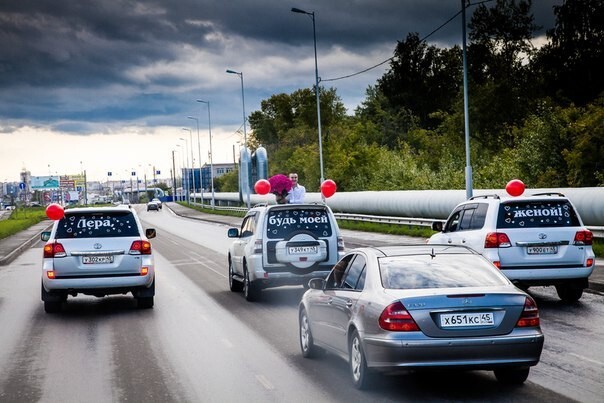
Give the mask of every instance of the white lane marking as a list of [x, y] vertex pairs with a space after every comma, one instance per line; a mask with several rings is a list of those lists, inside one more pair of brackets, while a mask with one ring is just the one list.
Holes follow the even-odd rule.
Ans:
[[268, 390], [273, 390], [274, 388], [274, 387], [268, 380], [264, 375], [260, 374], [256, 374], [255, 376], [259, 383], [263, 386]]
[[568, 354], [582, 360], [601, 366], [599, 367], [604, 367], [604, 362], [596, 361], [598, 360], [593, 360], [583, 356], [577, 354], [571, 353]]

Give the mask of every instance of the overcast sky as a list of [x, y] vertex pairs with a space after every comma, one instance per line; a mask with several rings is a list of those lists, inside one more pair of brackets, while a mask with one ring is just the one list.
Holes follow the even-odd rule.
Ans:
[[[227, 69], [243, 72], [246, 116], [260, 108], [260, 102], [274, 94], [287, 93], [314, 86], [313, 26], [311, 16], [290, 12], [292, 6], [315, 13], [319, 74], [325, 87], [334, 87], [350, 113], [364, 100], [365, 92], [388, 69], [388, 64], [348, 79], [327, 81], [366, 69], [391, 57], [398, 40], [404, 40], [410, 31], [424, 37], [460, 11], [460, 0], [344, 0], [284, 2], [280, 0], [157, 0], [145, 1], [123, 0], [82, 1], [72, 0], [1, 0], [0, 8], [0, 181], [16, 181], [24, 167], [34, 175], [76, 174], [85, 168], [89, 178], [105, 181], [110, 170], [114, 179], [128, 179], [131, 169], [151, 175], [153, 166], [168, 178], [172, 164], [172, 150], [176, 150], [178, 168], [184, 155], [192, 152], [196, 167], [208, 161], [208, 108], [199, 99], [210, 101], [214, 156], [214, 163], [233, 161], [233, 145], [242, 140], [243, 111], [240, 76], [225, 73]], [[442, 48], [461, 43], [461, 20], [459, 16], [427, 40]], [[543, 27], [542, 34], [554, 24], [553, 5], [561, 4], [563, 0], [535, 0], [533, 7], [535, 22]], [[197, 141], [197, 121], [186, 116], [198, 118], [200, 146]], [[468, 9], [468, 21], [474, 7]]]

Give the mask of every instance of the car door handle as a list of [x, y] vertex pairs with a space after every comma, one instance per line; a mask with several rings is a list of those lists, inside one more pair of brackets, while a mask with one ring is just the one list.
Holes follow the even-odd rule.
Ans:
[[330, 297], [327, 301], [327, 304], [332, 304], [333, 300], [334, 299]]
[[353, 304], [354, 303], [350, 300], [347, 300], [345, 306], [346, 304], [346, 307], [350, 308]]
[[448, 243], [451, 244], [452, 242], [452, 240], [450, 239], [448, 239]]

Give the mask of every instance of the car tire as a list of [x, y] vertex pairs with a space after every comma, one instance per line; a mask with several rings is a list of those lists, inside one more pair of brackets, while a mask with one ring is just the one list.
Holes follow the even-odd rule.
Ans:
[[353, 330], [349, 344], [349, 362], [350, 372], [354, 387], [361, 390], [367, 389], [374, 379], [374, 373], [368, 368], [361, 340], [357, 330]]
[[234, 278], [234, 269], [233, 264], [231, 259], [229, 257], [229, 287], [232, 292], [240, 292], [243, 290], [244, 284]]
[[563, 302], [568, 303], [573, 303], [578, 301], [582, 297], [583, 293], [583, 287], [576, 285], [572, 283], [557, 285], [556, 290], [559, 297]]
[[318, 347], [314, 345], [314, 341], [310, 327], [307, 313], [305, 309], [302, 309], [299, 316], [299, 338], [302, 355], [305, 358], [313, 358], [317, 356], [318, 352]]
[[245, 299], [250, 302], [256, 301], [258, 299], [260, 291], [259, 287], [253, 282], [250, 281], [248, 272], [247, 267], [244, 267], [244, 278], [243, 291]]
[[154, 304], [154, 297], [152, 296], [150, 297], [138, 297], [137, 300], [137, 305], [139, 309], [148, 309], [153, 308]]
[[519, 385], [524, 383], [528, 377], [531, 368], [506, 368], [502, 369], [494, 370], [495, 377], [500, 383], [508, 385]]

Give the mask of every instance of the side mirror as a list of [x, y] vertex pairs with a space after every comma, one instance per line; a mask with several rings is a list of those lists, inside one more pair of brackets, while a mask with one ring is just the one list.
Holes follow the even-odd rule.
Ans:
[[310, 289], [321, 290], [323, 290], [325, 287], [326, 282], [325, 281], [323, 278], [314, 278], [310, 280], [308, 284]]
[[146, 237], [150, 239], [156, 237], [156, 230], [153, 228], [147, 228], [145, 232]]
[[229, 228], [227, 234], [229, 238], [238, 238], [239, 236], [239, 232], [238, 228]]
[[51, 232], [49, 231], [43, 231], [41, 234], [41, 240], [44, 241], [48, 241], [50, 238]]
[[434, 221], [432, 224], [432, 230], [439, 232], [442, 232], [443, 230], [443, 222], [441, 221]]

